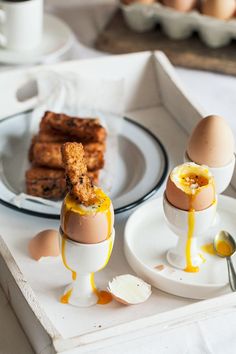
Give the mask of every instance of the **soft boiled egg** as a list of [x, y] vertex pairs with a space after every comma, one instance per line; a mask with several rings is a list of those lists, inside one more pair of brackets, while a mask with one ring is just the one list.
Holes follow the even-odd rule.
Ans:
[[195, 8], [197, 4], [197, 0], [163, 0], [162, 3], [166, 6], [173, 8], [178, 11], [185, 12], [191, 11], [191, 10]]
[[236, 8], [236, 4], [235, 0], [203, 0], [202, 3], [201, 8], [201, 12], [205, 15], [215, 17], [219, 19], [226, 20], [227, 20], [234, 16], [234, 15]]
[[114, 222], [114, 212], [112, 203], [110, 199], [101, 189], [97, 188], [95, 191], [96, 195], [96, 202], [89, 206], [78, 203], [78, 201], [72, 194], [68, 193], [63, 202], [61, 213], [61, 228], [63, 233], [70, 239], [79, 243], [92, 244], [101, 242], [109, 238], [112, 233]]
[[235, 147], [234, 137], [232, 131], [223, 118], [215, 115], [211, 115], [201, 120], [197, 125], [193, 131], [188, 143], [187, 150], [188, 157], [193, 161], [198, 164], [202, 164], [206, 165], [210, 167], [221, 167], [226, 165], [231, 162], [234, 154], [234, 145]]
[[193, 210], [198, 211], [203, 210], [207, 208], [212, 205], [215, 200], [215, 190], [214, 179], [212, 175], [207, 166], [201, 166], [194, 163], [185, 163], [173, 169], [168, 179], [166, 189], [166, 197], [170, 204], [174, 206], [179, 209], [187, 211]]

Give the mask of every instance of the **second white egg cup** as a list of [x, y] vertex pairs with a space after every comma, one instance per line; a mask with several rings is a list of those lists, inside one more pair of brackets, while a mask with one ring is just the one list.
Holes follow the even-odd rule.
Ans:
[[[219, 194], [223, 193], [226, 190], [230, 183], [232, 178], [235, 166], [235, 156], [234, 154], [231, 160], [227, 165], [220, 167], [209, 167], [209, 169], [214, 177], [216, 189], [216, 193]], [[185, 152], [184, 158], [184, 162], [193, 162]]]
[[[170, 264], [175, 267], [183, 270], [187, 267], [186, 260], [186, 246], [188, 238], [189, 220], [189, 212], [179, 209], [175, 207], [169, 203], [165, 196], [163, 198], [163, 204], [164, 212], [166, 219], [168, 225], [173, 232], [178, 236], [178, 240], [177, 244], [174, 248], [169, 250], [167, 254], [167, 259]], [[211, 225], [215, 217], [216, 213], [216, 207], [217, 203], [216, 202], [206, 209], [199, 211], [194, 212], [194, 228], [191, 240], [191, 262], [194, 267], [200, 266], [203, 262], [203, 258], [201, 257], [201, 253], [200, 248], [198, 244], [201, 237], [203, 237]]]
[[115, 238], [115, 230], [113, 229], [111, 236], [103, 242], [92, 244], [79, 243], [66, 238], [61, 229], [60, 232], [60, 246], [63, 262], [66, 268], [70, 270], [72, 273], [73, 282], [66, 287], [63, 297], [67, 301], [62, 301], [78, 307], [88, 307], [96, 304], [98, 300], [97, 291], [94, 281], [94, 273], [104, 268], [107, 264], [110, 258]]

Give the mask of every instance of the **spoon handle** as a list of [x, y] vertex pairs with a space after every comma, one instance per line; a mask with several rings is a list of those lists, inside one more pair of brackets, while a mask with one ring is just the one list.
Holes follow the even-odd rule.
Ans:
[[233, 263], [232, 262], [231, 257], [227, 257], [226, 259], [227, 259], [228, 272], [229, 278], [229, 283], [232, 291], [235, 292], [236, 290], [236, 274]]

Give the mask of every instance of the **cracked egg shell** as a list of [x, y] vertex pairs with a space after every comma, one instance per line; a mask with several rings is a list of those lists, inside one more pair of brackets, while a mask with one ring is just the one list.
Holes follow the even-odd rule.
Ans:
[[87, 244], [93, 244], [101, 242], [105, 240], [110, 237], [113, 228], [114, 222], [114, 212], [112, 203], [109, 197], [101, 190], [97, 189], [96, 193], [98, 198], [98, 202], [92, 206], [86, 207], [80, 204], [76, 201], [72, 195], [68, 194], [67, 195], [63, 202], [61, 212], [61, 228], [63, 232], [67, 237], [76, 242]]
[[215, 193], [214, 179], [207, 166], [201, 166], [194, 163], [186, 163], [173, 169], [168, 179], [165, 193], [166, 197], [170, 204], [179, 209], [187, 211], [194, 209], [196, 211], [200, 211], [205, 209], [211, 206], [215, 201], [216, 196]]
[[197, 0], [162, 0], [162, 2], [165, 6], [170, 7], [178, 11], [183, 12], [187, 12], [192, 10], [196, 7], [197, 3]]
[[40, 258], [45, 257], [56, 257], [60, 255], [59, 241], [58, 236], [58, 231], [56, 230], [52, 230], [48, 229], [50, 230], [45, 230], [40, 232], [30, 240], [28, 247], [29, 253], [32, 258], [38, 261]]
[[147, 300], [150, 296], [152, 292], [151, 290], [151, 286], [139, 278], [129, 274], [117, 276], [109, 283], [108, 290], [116, 301], [121, 303], [125, 305], [133, 305], [141, 303]]

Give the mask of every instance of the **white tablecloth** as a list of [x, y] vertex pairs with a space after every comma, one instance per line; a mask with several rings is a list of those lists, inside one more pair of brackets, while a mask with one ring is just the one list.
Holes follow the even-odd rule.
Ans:
[[[151, 354], [231, 354], [236, 353], [236, 308], [232, 310], [208, 320], [195, 322], [191, 325], [181, 327], [177, 329], [170, 330], [134, 341], [127, 342], [97, 351], [96, 354], [119, 354], [117, 353], [134, 354], [144, 353]], [[86, 46], [92, 47], [94, 41], [97, 35], [102, 29], [110, 17], [115, 8], [115, 0], [48, 0], [46, 3], [46, 11], [51, 12], [57, 15], [70, 25], [76, 36], [77, 40], [70, 54], [70, 59], [86, 58], [104, 55]], [[236, 132], [236, 78], [212, 73], [177, 68], [177, 71], [183, 82], [197, 102], [204, 108], [207, 114], [216, 114], [223, 115]], [[16, 320], [14, 315], [8, 305], [4, 296], [0, 289], [0, 354], [31, 354], [33, 352], [24, 334]], [[0, 71], [6, 69], [2, 65]]]

